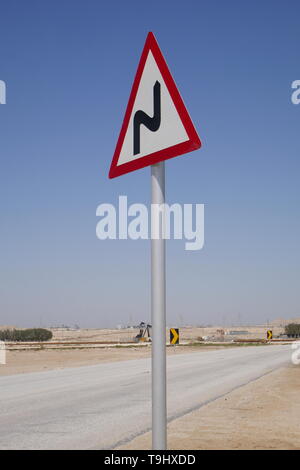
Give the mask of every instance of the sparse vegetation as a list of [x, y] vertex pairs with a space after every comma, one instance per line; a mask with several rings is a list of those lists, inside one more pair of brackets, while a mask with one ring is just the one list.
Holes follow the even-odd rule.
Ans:
[[47, 341], [51, 339], [53, 335], [51, 331], [41, 328], [33, 328], [31, 329], [18, 330], [16, 329], [9, 329], [0, 331], [0, 340], [5, 341], [17, 342], [21, 342], [32, 341], [32, 342], [39, 341]]
[[300, 324], [294, 323], [289, 323], [285, 328], [285, 333], [286, 335], [295, 336], [300, 336]]

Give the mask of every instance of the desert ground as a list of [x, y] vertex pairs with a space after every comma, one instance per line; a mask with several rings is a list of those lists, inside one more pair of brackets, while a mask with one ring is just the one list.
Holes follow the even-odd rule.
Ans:
[[[6, 365], [0, 365], [0, 376], [1, 376], [55, 369], [63, 369], [67, 367], [77, 367], [102, 363], [107, 362], [124, 361], [132, 359], [139, 359], [151, 356], [151, 345], [146, 345], [139, 347], [124, 347], [84, 348], [76, 348], [61, 350], [57, 348], [53, 349], [35, 350], [19, 350], [7, 351], [6, 356]], [[167, 354], [173, 355], [186, 353], [201, 350], [198, 346], [175, 346], [167, 348]], [[204, 346], [203, 350], [208, 350], [222, 348], [222, 346]]]
[[[43, 345], [24, 345], [20, 343], [8, 345], [6, 356], [6, 366], [0, 365], [0, 375], [8, 375], [46, 370], [89, 365], [105, 362], [109, 362], [143, 358], [151, 356], [151, 343], [131, 344], [139, 330], [137, 328], [117, 329], [86, 329], [50, 328], [53, 334], [52, 340]], [[219, 327], [180, 327], [180, 346], [167, 346], [167, 354], [183, 354], [189, 352], [227, 347], [238, 347], [231, 342], [237, 338], [253, 340], [260, 339], [265, 339], [267, 329], [272, 329], [274, 336], [283, 332], [283, 327], [274, 325], [270, 326], [236, 327], [223, 328]], [[206, 343], [198, 344], [197, 342], [204, 338], [212, 339]], [[166, 331], [166, 342], [169, 343], [169, 327]], [[234, 335], [226, 334], [233, 331], [242, 333]], [[222, 329], [225, 334], [220, 336]]]
[[[168, 449], [300, 449], [300, 393], [300, 366], [292, 365], [276, 370], [227, 394], [200, 408], [169, 423], [168, 428]], [[55, 345], [51, 348], [23, 349], [21, 345], [16, 347], [12, 346], [6, 353], [7, 365], [0, 365], [0, 376], [59, 369], [149, 357], [151, 353], [151, 342], [140, 345], [130, 344], [137, 333], [138, 329], [78, 329], [54, 328], [51, 342], [60, 342], [83, 341], [89, 343], [82, 345], [72, 345], [67, 349], [61, 349], [60, 345]], [[220, 333], [223, 327], [188, 327], [180, 328], [180, 346], [168, 346], [167, 355], [172, 355], [234, 347], [241, 347], [231, 342], [233, 338], [265, 339], [267, 329], [272, 329], [274, 336], [283, 333], [284, 323], [273, 324], [251, 327], [235, 327], [223, 328], [225, 334]], [[151, 434], [147, 433], [136, 438], [121, 449], [151, 449]], [[196, 344], [204, 337], [208, 337], [219, 344]], [[239, 331], [242, 333], [232, 336], [225, 333]], [[92, 342], [110, 342], [115, 344], [96, 344]], [[169, 329], [166, 333], [167, 343], [169, 339]], [[265, 346], [276, 348], [275, 344]], [[117, 343], [128, 344], [125, 347]]]
[[[179, 327], [180, 332], [180, 342], [191, 342], [196, 341], [204, 337], [209, 337], [217, 339], [221, 338], [222, 329], [225, 334], [223, 340], [229, 340], [238, 337], [243, 339], [247, 338], [252, 339], [265, 339], [267, 330], [272, 330], [274, 336], [278, 335], [284, 332], [284, 328], [285, 324], [292, 322], [292, 320], [280, 320], [280, 319], [266, 325], [250, 326], [230, 326], [226, 327], [220, 326], [208, 326], [204, 327], [198, 326], [187, 326]], [[82, 341], [106, 341], [125, 342], [132, 341], [138, 332], [138, 328], [106, 329], [78, 329], [78, 330], [62, 328], [49, 328], [53, 333], [53, 337], [52, 341], [69, 341], [73, 340]], [[166, 340], [169, 341], [169, 329], [178, 327], [177, 325], [168, 325], [166, 332]], [[242, 332], [233, 336], [228, 333], [233, 332]], [[300, 318], [293, 321], [300, 323]]]
[[[300, 366], [289, 365], [289, 367], [278, 369], [210, 403], [195, 411], [173, 421], [168, 426], [168, 449], [175, 450], [215, 450], [219, 449], [230, 450], [300, 450], [300, 397], [299, 393], [300, 385]], [[151, 449], [151, 434], [147, 433], [138, 437], [119, 449]]]
[[[186, 326], [178, 327], [178, 325], [169, 325], [166, 330], [166, 341], [169, 342], [169, 328], [179, 328], [180, 332], [180, 343], [184, 344], [188, 343], [192, 343], [203, 339], [222, 342], [230, 342], [237, 338], [253, 340], [258, 339], [266, 339], [267, 330], [272, 330], [274, 338], [284, 332], [284, 327], [287, 323], [294, 322], [300, 323], [300, 319], [288, 320], [278, 320], [265, 325], [249, 326], [205, 326]], [[111, 329], [102, 329], [98, 328], [90, 329], [61, 327], [59, 328], [47, 328], [53, 332], [53, 339], [48, 343], [57, 342], [69, 342], [73, 341], [78, 342], [80, 341], [89, 342], [91, 347], [93, 342], [124, 343], [128, 343], [133, 342], [135, 337], [139, 331], [138, 327]], [[0, 325], [0, 330], [7, 328], [18, 328], [14, 326], [5, 327]]]

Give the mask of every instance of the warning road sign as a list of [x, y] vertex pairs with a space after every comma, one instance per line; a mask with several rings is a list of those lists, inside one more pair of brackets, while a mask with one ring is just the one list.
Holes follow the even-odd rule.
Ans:
[[134, 81], [121, 130], [108, 177], [113, 178], [121, 175], [159, 162], [200, 148], [201, 144], [200, 140], [159, 47], [153, 33], [150, 32], [147, 37]]
[[179, 329], [177, 328], [171, 328], [170, 331], [170, 344], [176, 345], [174, 344], [179, 344]]
[[272, 340], [273, 336], [273, 334], [272, 330], [268, 330], [267, 333], [267, 340]]

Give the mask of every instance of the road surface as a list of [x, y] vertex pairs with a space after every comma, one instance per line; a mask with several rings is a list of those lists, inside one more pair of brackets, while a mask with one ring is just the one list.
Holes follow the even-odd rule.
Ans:
[[[81, 367], [0, 377], [0, 449], [111, 449], [150, 429], [151, 425], [151, 363], [149, 358]], [[275, 346], [241, 347], [172, 356], [168, 356], [168, 420], [173, 419], [201, 406], [206, 403], [289, 362], [291, 355], [290, 346]]]

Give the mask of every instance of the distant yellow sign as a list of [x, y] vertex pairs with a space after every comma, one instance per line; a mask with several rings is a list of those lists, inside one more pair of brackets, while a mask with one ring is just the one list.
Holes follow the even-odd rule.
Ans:
[[272, 340], [273, 336], [273, 334], [272, 330], [268, 330], [267, 333], [267, 340]]
[[171, 328], [170, 331], [170, 344], [175, 345], [175, 344], [179, 344], [179, 329], [177, 328]]

